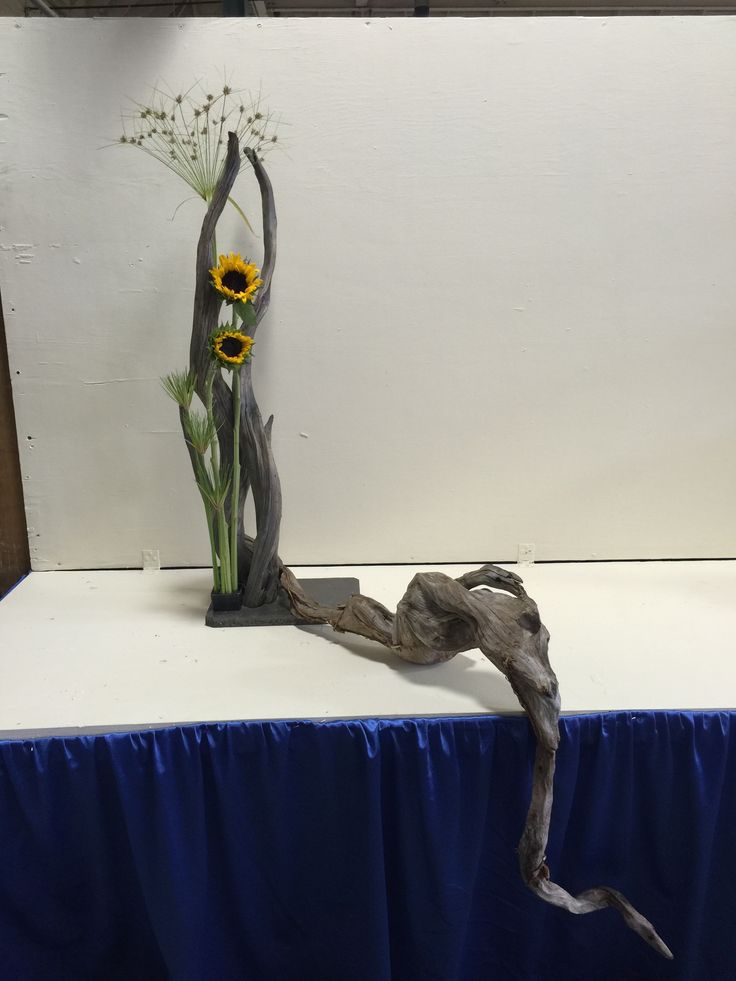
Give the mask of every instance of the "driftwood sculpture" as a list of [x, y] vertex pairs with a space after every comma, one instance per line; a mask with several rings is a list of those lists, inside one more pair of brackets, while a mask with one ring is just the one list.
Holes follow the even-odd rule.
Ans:
[[[281, 487], [271, 448], [270, 436], [273, 416], [264, 424], [253, 390], [252, 362], [248, 361], [239, 368], [241, 396], [240, 431], [240, 505], [238, 517], [238, 579], [244, 586], [244, 605], [256, 608], [276, 600], [279, 590], [279, 568], [278, 546], [281, 517]], [[203, 221], [197, 249], [193, 323], [190, 347], [190, 367], [196, 378], [196, 392], [204, 402], [207, 375], [210, 363], [209, 338], [217, 328], [221, 299], [211, 287], [210, 269], [216, 259], [212, 250], [216, 227], [240, 169], [239, 145], [236, 133], [229, 133], [227, 154], [222, 175], [216, 187]], [[262, 199], [264, 254], [261, 272], [263, 283], [254, 302], [255, 323], [248, 328], [253, 338], [269, 304], [272, 278], [276, 257], [276, 217], [272, 188], [264, 168], [255, 151], [246, 148], [245, 153], [255, 173]], [[223, 467], [231, 467], [234, 425], [231, 390], [218, 372], [213, 389], [213, 411], [217, 424]], [[254, 538], [246, 535], [244, 528], [243, 507], [249, 489], [253, 492], [257, 533]], [[229, 502], [225, 501], [226, 521], [230, 521]], [[196, 474], [196, 461], [190, 446], [192, 465]]]
[[619, 911], [628, 926], [667, 959], [673, 956], [650, 922], [639, 913], [620, 892], [607, 886], [594, 887], [574, 896], [551, 880], [545, 857], [553, 799], [553, 781], [559, 736], [560, 699], [557, 680], [548, 660], [549, 633], [541, 621], [536, 603], [524, 590], [522, 580], [513, 573], [489, 564], [454, 580], [439, 572], [418, 574], [412, 579], [394, 614], [377, 601], [358, 594], [336, 608], [323, 606], [309, 599], [289, 569], [283, 568], [280, 579], [296, 613], [307, 621], [331, 625], [337, 632], [350, 632], [381, 643], [404, 660], [420, 664], [438, 664], [463, 651], [477, 648], [505, 675], [531, 721], [537, 741], [531, 802], [518, 850], [522, 877], [530, 889], [546, 902], [580, 915], [612, 906]]
[[[306, 622], [331, 625], [337, 632], [351, 632], [383, 644], [402, 659], [421, 664], [442, 663], [460, 652], [477, 648], [506, 676], [532, 724], [537, 740], [531, 803], [519, 847], [521, 874], [528, 887], [544, 901], [574, 913], [587, 913], [608, 907], [618, 909], [628, 926], [665, 957], [673, 956], [654, 928], [617, 890], [605, 886], [592, 888], [574, 896], [552, 881], [545, 859], [550, 823], [560, 707], [558, 683], [547, 656], [549, 635], [539, 616], [537, 606], [514, 573], [489, 565], [454, 580], [440, 573], [419, 574], [411, 581], [394, 614], [373, 599], [356, 593], [340, 606], [324, 606], [309, 597], [278, 555], [281, 491], [270, 442], [272, 416], [264, 425], [253, 391], [250, 361], [239, 368], [242, 395], [239, 445], [242, 462], [238, 524], [238, 573], [245, 587], [244, 604], [253, 608], [274, 601], [283, 590], [295, 614]], [[194, 315], [189, 362], [196, 379], [197, 394], [204, 399], [209, 358], [208, 339], [216, 328], [220, 303], [210, 285], [215, 229], [240, 168], [238, 137], [230, 132], [224, 168], [205, 215], [197, 249]], [[256, 152], [245, 150], [261, 190], [264, 236], [263, 285], [255, 302], [255, 324], [249, 329], [253, 336], [268, 307], [276, 250], [276, 215], [270, 182]], [[213, 404], [225, 466], [231, 463], [234, 426], [231, 391], [219, 373], [215, 383]], [[249, 488], [253, 491], [256, 516], [256, 534], [253, 539], [244, 533], [242, 506]]]

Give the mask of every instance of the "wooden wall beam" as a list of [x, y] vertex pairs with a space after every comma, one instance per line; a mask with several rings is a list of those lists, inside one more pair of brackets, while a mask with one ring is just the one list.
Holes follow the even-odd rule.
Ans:
[[30, 560], [16, 428], [4, 321], [2, 313], [2, 302], [0, 297], [0, 596], [4, 595], [12, 586], [30, 570]]

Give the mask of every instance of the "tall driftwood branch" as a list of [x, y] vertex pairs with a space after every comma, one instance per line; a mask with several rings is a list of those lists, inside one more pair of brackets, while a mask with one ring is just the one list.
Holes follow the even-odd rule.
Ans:
[[[239, 579], [245, 586], [245, 603], [252, 607], [274, 600], [278, 594], [281, 563], [277, 552], [281, 514], [281, 488], [270, 444], [272, 417], [264, 427], [253, 389], [251, 362], [240, 368], [241, 398], [240, 454], [241, 459], [240, 506], [238, 517], [238, 563]], [[239, 143], [235, 133], [229, 133], [227, 153], [223, 170], [204, 218], [197, 248], [194, 311], [190, 350], [190, 367], [195, 372], [197, 393], [204, 402], [206, 379], [211, 360], [208, 344], [210, 335], [217, 329], [222, 300], [212, 287], [209, 271], [213, 263], [212, 245], [217, 225], [240, 169]], [[262, 198], [264, 251], [261, 277], [264, 281], [255, 301], [256, 324], [248, 330], [253, 337], [268, 307], [272, 277], [276, 259], [276, 214], [272, 186], [260, 160], [249, 148], [245, 153], [255, 172]], [[218, 371], [213, 385], [213, 412], [217, 425], [222, 465], [230, 466], [232, 461], [233, 421], [231, 390]], [[248, 492], [252, 487], [256, 514], [256, 537], [245, 534], [243, 508]], [[229, 499], [224, 507], [229, 522]]]
[[[209, 271], [213, 264], [212, 245], [218, 221], [224, 209], [240, 168], [238, 136], [231, 132], [228, 136], [228, 146], [222, 175], [215, 189], [201, 227], [196, 256], [195, 289], [192, 331], [190, 345], [190, 365], [197, 378], [197, 393], [204, 401], [205, 393], [205, 381], [211, 361], [208, 343], [210, 335], [217, 329], [222, 299], [212, 287]], [[222, 380], [218, 401], [224, 395], [228, 405], [232, 404], [223, 389], [227, 387]], [[232, 431], [232, 409], [230, 409], [229, 422]]]
[[[211, 365], [211, 354], [209, 348], [209, 337], [217, 329], [222, 299], [213, 288], [209, 271], [216, 259], [212, 250], [217, 223], [224, 209], [240, 168], [238, 139], [234, 133], [228, 133], [228, 147], [222, 175], [215, 189], [201, 227], [196, 256], [195, 289], [192, 330], [190, 344], [190, 367], [196, 378], [196, 392], [204, 403], [206, 396], [205, 388], [207, 375]], [[213, 410], [218, 430], [223, 462], [228, 467], [232, 462], [233, 416], [231, 390], [218, 372], [213, 385]], [[248, 485], [248, 473], [242, 467], [241, 474], [241, 502], [246, 499]]]
[[433, 664], [448, 660], [459, 652], [477, 648], [505, 675], [531, 722], [537, 741], [531, 801], [518, 850], [522, 877], [530, 889], [543, 900], [578, 915], [609, 907], [619, 910], [627, 925], [667, 959], [673, 956], [654, 928], [619, 891], [605, 886], [592, 888], [574, 896], [552, 881], [545, 857], [553, 799], [553, 779], [559, 736], [560, 699], [557, 680], [548, 660], [549, 633], [541, 621], [536, 603], [528, 595], [519, 576], [490, 564], [454, 580], [438, 572], [418, 574], [411, 581], [394, 614], [376, 600], [357, 594], [338, 607], [325, 607], [309, 598], [289, 569], [282, 568], [281, 581], [296, 614], [309, 622], [330, 624], [336, 631], [354, 633], [381, 643], [403, 659], [414, 663]]
[[262, 163], [252, 148], [248, 147], [243, 151], [253, 168], [260, 190], [262, 205], [262, 219], [264, 250], [264, 257], [261, 270], [261, 277], [263, 283], [255, 299], [255, 308], [258, 324], [265, 314], [270, 302], [271, 285], [276, 261], [277, 229], [277, 222], [273, 189], [269, 178]]
[[[281, 564], [278, 553], [279, 536], [282, 511], [281, 485], [271, 448], [272, 415], [264, 426], [254, 392], [252, 377], [252, 361], [241, 368], [241, 448], [244, 466], [249, 478], [254, 500], [256, 527], [256, 535], [251, 548], [239, 563], [244, 573], [247, 560], [247, 577], [242, 578], [245, 585], [244, 605], [253, 607], [274, 601], [278, 595]], [[269, 305], [271, 285], [276, 259], [277, 220], [272, 185], [258, 156], [250, 147], [244, 151], [254, 171], [261, 192], [264, 254], [261, 270], [262, 283], [255, 300], [256, 324], [249, 328], [250, 335], [255, 337], [258, 327]]]
[[249, 474], [255, 507], [256, 535], [249, 563], [248, 576], [245, 583], [244, 602], [245, 606], [256, 607], [274, 601], [279, 593], [279, 576], [281, 565], [278, 554], [278, 547], [282, 505], [280, 481], [270, 446], [270, 423], [268, 429], [264, 425], [254, 394], [251, 374], [252, 362], [248, 362], [241, 370], [241, 387], [242, 409], [241, 427], [244, 464]]

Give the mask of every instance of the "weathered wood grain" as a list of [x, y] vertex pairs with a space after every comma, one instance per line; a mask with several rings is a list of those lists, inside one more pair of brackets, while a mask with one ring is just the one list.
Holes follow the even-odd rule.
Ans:
[[[282, 500], [280, 480], [271, 449], [272, 415], [264, 425], [253, 388], [252, 371], [253, 362], [248, 362], [241, 370], [242, 415], [241, 420], [241, 444], [244, 466], [249, 478], [254, 500], [256, 532], [249, 558], [248, 576], [245, 582], [244, 605], [256, 607], [275, 601], [280, 588], [279, 579], [281, 564], [278, 554], [279, 535], [282, 512]], [[264, 256], [261, 268], [262, 283], [254, 302], [257, 323], [248, 330], [253, 338], [269, 304], [272, 279], [275, 266], [277, 222], [273, 189], [262, 163], [252, 149], [247, 148], [245, 154], [254, 170], [261, 194]]]
[[529, 888], [545, 901], [573, 913], [587, 913], [610, 906], [620, 911], [627, 925], [667, 959], [673, 956], [654, 928], [619, 891], [605, 886], [590, 888], [575, 897], [551, 880], [545, 857], [553, 799], [553, 779], [559, 736], [560, 697], [557, 680], [548, 659], [549, 632], [541, 621], [536, 603], [525, 591], [522, 580], [512, 572], [488, 564], [455, 580], [439, 572], [418, 574], [412, 579], [394, 614], [376, 600], [357, 594], [338, 607], [324, 607], [309, 598], [288, 568], [282, 569], [281, 580], [296, 614], [311, 622], [330, 624], [337, 632], [351, 632], [381, 643], [402, 659], [421, 664], [433, 664], [448, 660], [459, 652], [477, 648], [505, 675], [531, 721], [537, 740], [531, 801], [518, 850], [522, 877]]

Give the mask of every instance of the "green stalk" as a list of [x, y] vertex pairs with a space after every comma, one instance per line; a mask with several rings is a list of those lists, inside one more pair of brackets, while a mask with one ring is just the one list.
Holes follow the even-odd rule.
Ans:
[[[209, 539], [210, 540], [213, 581], [213, 587], [215, 592], [220, 591], [220, 578], [215, 540], [214, 517], [214, 509], [200, 488], [200, 491], [205, 509]], [[200, 475], [204, 467], [204, 457], [197, 452], [196, 454], [197, 462], [197, 474]]]
[[221, 592], [226, 593], [234, 591], [231, 584], [228, 539], [228, 530], [223, 507], [217, 508], [217, 524], [219, 552], [220, 558]]
[[233, 458], [230, 526], [230, 538], [231, 578], [234, 585], [233, 588], [237, 590], [238, 572], [237, 552], [238, 548], [238, 519], [240, 480], [240, 460], [239, 447], [241, 400], [240, 377], [240, 370], [237, 366], [232, 375], [233, 417], [234, 422], [233, 431]]
[[219, 444], [213, 411], [213, 387], [217, 366], [213, 363], [208, 371], [205, 384], [206, 396], [206, 409], [208, 420], [213, 428], [214, 434], [211, 449], [213, 473], [219, 477]]
[[[220, 559], [220, 587], [222, 592], [231, 592], [229, 551], [227, 527], [224, 514], [224, 510], [221, 506], [217, 511], [216, 517], [217, 527], [217, 549]], [[219, 445], [213, 411], [213, 386], [217, 367], [214, 363], [208, 372], [206, 379], [206, 408], [208, 419], [212, 425], [214, 434], [211, 449], [213, 475], [219, 480], [220, 472]]]
[[[220, 580], [214, 536], [214, 510], [203, 490], [204, 483], [202, 475], [205, 464], [203, 455], [193, 447], [194, 452], [195, 466], [195, 478], [205, 511], [210, 542], [213, 580], [213, 587], [216, 592], [220, 589]], [[189, 415], [189, 410], [182, 407], [183, 415], [182, 424]], [[186, 438], [186, 427], [184, 431]]]
[[220, 592], [220, 576], [218, 566], [218, 561], [215, 540], [214, 515], [210, 509], [207, 515], [207, 523], [211, 549], [211, 555], [213, 574], [213, 587], [215, 592]]

